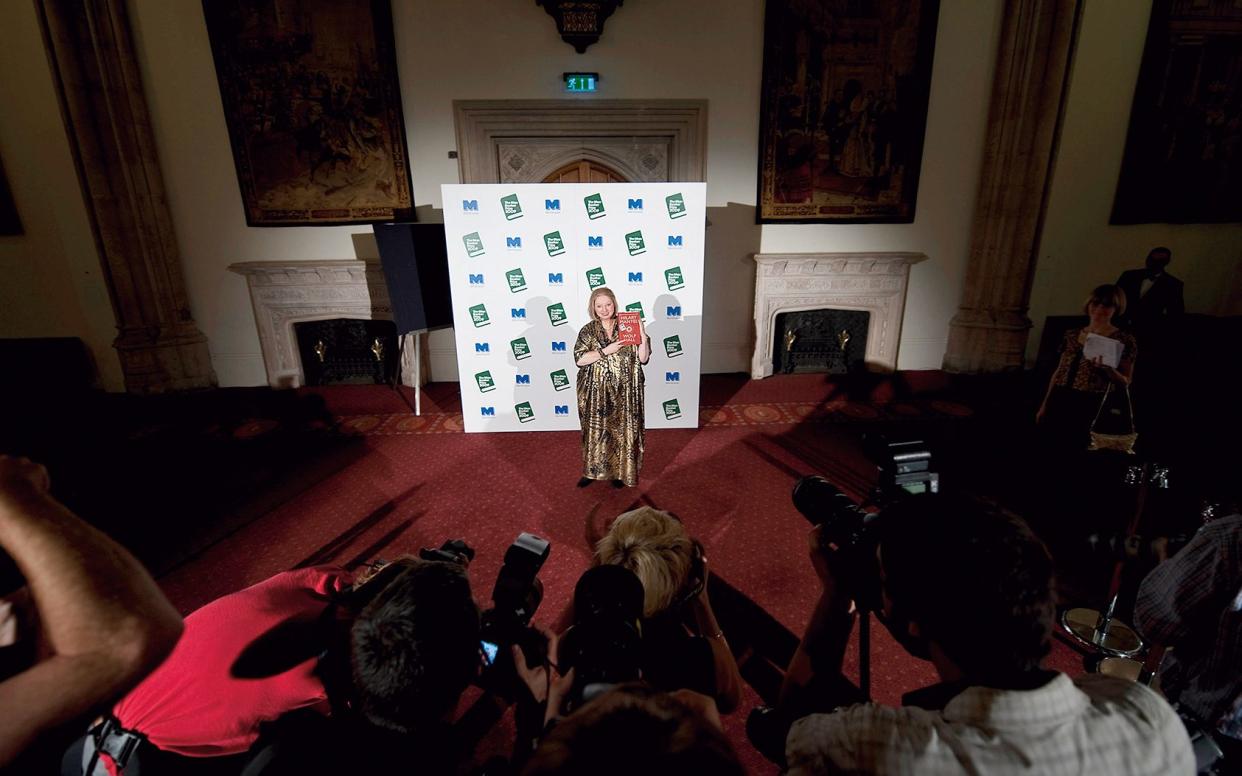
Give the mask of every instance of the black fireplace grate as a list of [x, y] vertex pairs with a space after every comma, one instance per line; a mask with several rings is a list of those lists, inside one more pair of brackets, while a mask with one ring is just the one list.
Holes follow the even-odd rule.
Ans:
[[780, 313], [776, 317], [774, 332], [773, 363], [774, 373], [781, 374], [812, 372], [844, 374], [862, 371], [865, 366], [866, 340], [870, 314], [865, 311], [833, 309], [814, 310]]
[[398, 344], [395, 323], [383, 320], [331, 319], [327, 320], [295, 323], [294, 327], [306, 385], [353, 384], [378, 384], [391, 382], [397, 368]]

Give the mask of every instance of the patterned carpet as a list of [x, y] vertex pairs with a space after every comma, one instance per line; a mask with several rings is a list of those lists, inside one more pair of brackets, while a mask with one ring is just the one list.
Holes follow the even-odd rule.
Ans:
[[[870, 402], [837, 399], [824, 402], [772, 402], [700, 406], [699, 419], [702, 428], [812, 423], [845, 423], [964, 418], [973, 416], [973, 410], [966, 405], [942, 399]], [[429, 412], [418, 416], [405, 412], [340, 415], [337, 419], [341, 432], [364, 436], [395, 436], [415, 434], [462, 434], [463, 426], [461, 412]]]

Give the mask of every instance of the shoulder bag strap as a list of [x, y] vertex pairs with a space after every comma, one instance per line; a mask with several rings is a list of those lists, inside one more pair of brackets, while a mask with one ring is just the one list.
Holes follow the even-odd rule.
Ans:
[[1090, 427], [1090, 430], [1094, 431], [1096, 424], [1105, 405], [1112, 386], [1111, 381], [1105, 391]]

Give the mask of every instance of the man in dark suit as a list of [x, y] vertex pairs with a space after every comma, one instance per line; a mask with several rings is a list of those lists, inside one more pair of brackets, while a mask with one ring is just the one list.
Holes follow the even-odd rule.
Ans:
[[1129, 270], [1122, 273], [1116, 284], [1127, 295], [1124, 315], [1118, 316], [1116, 323], [1133, 333], [1138, 344], [1137, 378], [1131, 388], [1136, 417], [1142, 417], [1147, 444], [1159, 438], [1177, 425], [1169, 408], [1179, 406], [1179, 383], [1175, 377], [1180, 357], [1177, 342], [1181, 317], [1184, 312], [1183, 283], [1166, 272], [1172, 252], [1166, 247], [1157, 247], [1150, 250], [1143, 269]]
[[1171, 250], [1164, 247], [1152, 248], [1147, 257], [1144, 269], [1129, 270], [1122, 273], [1116, 284], [1127, 295], [1124, 315], [1119, 317], [1119, 324], [1136, 331], [1141, 340], [1143, 334], [1160, 333], [1168, 319], [1179, 316], [1184, 312], [1183, 283], [1168, 273], [1166, 269], [1171, 260]]

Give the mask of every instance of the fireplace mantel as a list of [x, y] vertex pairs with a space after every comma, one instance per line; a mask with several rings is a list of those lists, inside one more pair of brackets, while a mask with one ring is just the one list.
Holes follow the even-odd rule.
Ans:
[[888, 372], [896, 369], [898, 351], [910, 266], [928, 258], [924, 253], [817, 253], [755, 254], [756, 274], [754, 314], [756, 337], [751, 373], [754, 380], [772, 376], [774, 322], [778, 313], [829, 308], [867, 311], [870, 315], [864, 360], [869, 369]]
[[[294, 323], [337, 318], [375, 320], [391, 320], [393, 316], [387, 287], [379, 260], [297, 260], [243, 262], [230, 265], [229, 270], [245, 277], [249, 288], [269, 385], [276, 388], [298, 387], [304, 384], [304, 377], [293, 328]], [[401, 374], [404, 385], [415, 385], [415, 348], [413, 335], [402, 336]]]

